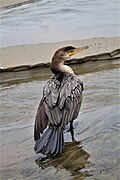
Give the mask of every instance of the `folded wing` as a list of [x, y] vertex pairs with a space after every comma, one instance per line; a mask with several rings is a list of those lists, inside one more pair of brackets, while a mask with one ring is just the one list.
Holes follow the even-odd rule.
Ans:
[[68, 123], [68, 122], [72, 121], [77, 118], [80, 108], [82, 100], [83, 83], [82, 82], [78, 77], [72, 74], [68, 73], [62, 73], [54, 76], [49, 80], [43, 90], [43, 97], [40, 103], [37, 113], [36, 117], [35, 122], [34, 139], [37, 140], [40, 138], [40, 133], [42, 133], [49, 123], [52, 126], [61, 127], [59, 128], [65, 129], [65, 127]]

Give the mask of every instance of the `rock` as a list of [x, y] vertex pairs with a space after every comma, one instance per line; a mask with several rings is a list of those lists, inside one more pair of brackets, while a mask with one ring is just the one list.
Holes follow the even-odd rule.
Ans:
[[20, 66], [14, 67], [13, 72], [21, 71], [30, 69], [32, 67], [29, 65], [24, 65]]
[[97, 56], [97, 60], [107, 60], [112, 59], [111, 54], [109, 53], [101, 53], [103, 54], [98, 54]]
[[120, 57], [120, 49], [117, 49], [115, 50], [110, 53], [112, 57], [116, 57], [114, 58], [119, 57]]
[[78, 58], [80, 59], [73, 58], [75, 59], [67, 60], [65, 63], [66, 65], [75, 64], [83, 63], [83, 58]]
[[89, 56], [85, 57], [84, 62], [91, 61], [96, 61], [97, 59], [96, 55], [91, 55], [93, 56]]
[[46, 67], [49, 67], [50, 65], [49, 61], [48, 63], [42, 63], [36, 64], [31, 66], [32, 70], [33, 68], [44, 67], [42, 68]]
[[4, 70], [8, 71], [6, 72], [10, 72], [14, 70], [14, 67], [10, 67]]

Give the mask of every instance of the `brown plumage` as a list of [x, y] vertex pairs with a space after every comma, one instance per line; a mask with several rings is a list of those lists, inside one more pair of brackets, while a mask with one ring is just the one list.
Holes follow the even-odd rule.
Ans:
[[82, 100], [83, 83], [82, 82], [74, 73], [72, 69], [68, 66], [64, 65], [64, 62], [68, 57], [73, 55], [84, 49], [88, 48], [87, 46], [79, 49], [71, 46], [67, 46], [60, 49], [56, 51], [52, 59], [51, 66], [50, 66], [52, 71], [55, 75], [49, 80], [43, 90], [43, 96], [37, 111], [37, 114], [35, 119], [34, 132], [34, 140], [37, 141], [34, 148], [36, 152], [37, 153], [42, 152], [42, 153], [47, 155], [48, 156], [54, 156], [61, 153], [63, 149], [64, 145], [64, 136], [63, 132], [67, 124], [70, 122], [70, 130], [73, 142], [74, 141], [73, 122], [77, 117], [79, 112]]

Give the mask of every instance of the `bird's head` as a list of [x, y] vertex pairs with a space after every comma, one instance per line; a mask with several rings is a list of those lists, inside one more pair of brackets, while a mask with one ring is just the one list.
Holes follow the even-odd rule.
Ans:
[[69, 59], [70, 57], [78, 53], [79, 52], [80, 52], [88, 48], [88, 46], [83, 46], [85, 47], [78, 48], [71, 46], [65, 46], [67, 47], [63, 47], [57, 50], [54, 55], [52, 59], [50, 67], [53, 73], [56, 74], [62, 72], [73, 72], [73, 71], [69, 66], [69, 71], [68, 68], [66, 70], [66, 66], [63, 66], [65, 60]]
[[64, 61], [68, 59], [72, 56], [88, 48], [90, 46], [86, 46], [79, 48], [78, 48], [71, 46], [65, 46], [67, 47], [63, 47], [57, 50], [54, 55], [53, 58], [54, 59], [55, 58], [59, 60], [60, 61]]

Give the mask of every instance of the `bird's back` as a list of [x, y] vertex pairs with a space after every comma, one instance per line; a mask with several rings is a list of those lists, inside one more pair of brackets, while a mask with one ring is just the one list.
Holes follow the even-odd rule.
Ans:
[[[76, 118], [78, 114], [75, 113], [79, 111], [82, 99], [83, 84], [77, 76], [70, 73], [62, 73], [54, 76], [48, 81], [43, 91], [44, 102], [46, 114], [47, 114], [49, 121], [52, 125], [58, 125], [63, 127], [64, 129], [68, 122]], [[67, 112], [67, 118], [65, 115]]]

